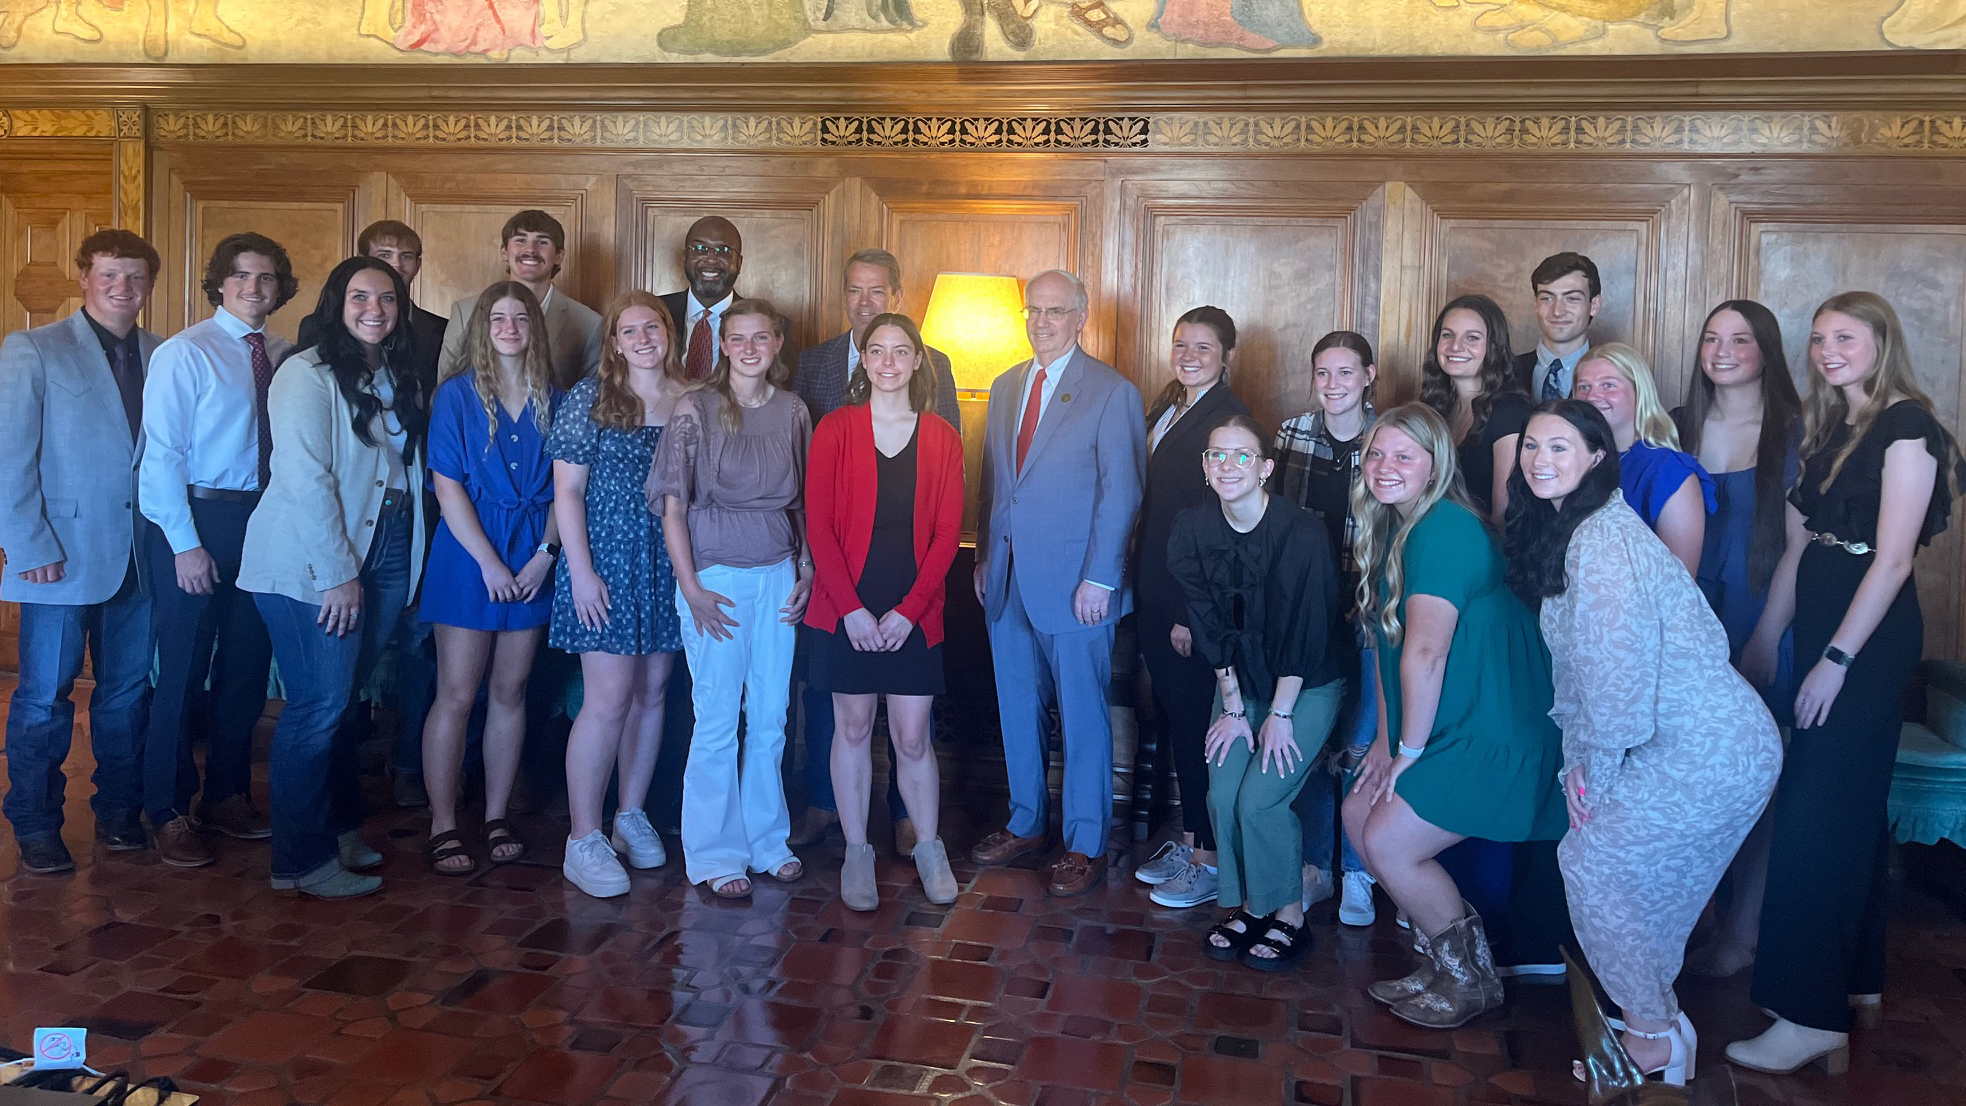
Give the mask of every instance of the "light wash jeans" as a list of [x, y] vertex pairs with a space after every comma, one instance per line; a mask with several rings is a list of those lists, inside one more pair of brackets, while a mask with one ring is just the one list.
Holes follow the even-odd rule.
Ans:
[[[1337, 813], [1352, 776], [1333, 776], [1321, 766], [1308, 777], [1295, 805], [1302, 827], [1304, 861], [1330, 872], [1335, 850], [1342, 849], [1342, 871], [1357, 871], [1365, 868], [1345, 834]], [[1377, 736], [1378, 708], [1375, 649], [1362, 649], [1361, 678], [1348, 682], [1347, 694], [1331, 736], [1334, 755], [1350, 748], [1366, 748]]]
[[[684, 774], [681, 831], [687, 878], [694, 884], [775, 869], [795, 858], [787, 844], [790, 827], [781, 770], [796, 632], [780, 615], [797, 579], [791, 559], [769, 566], [750, 569], [713, 565], [698, 570], [700, 585], [733, 601], [728, 613], [737, 623], [729, 640], [715, 640], [699, 632], [680, 588], [676, 595], [685, 652], [691, 674], [695, 724]], [[738, 735], [740, 708], [746, 726], [741, 748]]]

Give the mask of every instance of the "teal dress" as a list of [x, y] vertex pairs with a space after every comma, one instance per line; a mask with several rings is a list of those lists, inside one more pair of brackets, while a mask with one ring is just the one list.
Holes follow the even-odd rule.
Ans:
[[[1504, 582], [1505, 562], [1488, 528], [1468, 509], [1443, 500], [1413, 526], [1402, 557], [1406, 595], [1430, 595], [1449, 601], [1459, 612], [1444, 671], [1438, 710], [1422, 756], [1401, 775], [1395, 790], [1425, 821], [1456, 834], [1495, 841], [1555, 840], [1564, 834], [1568, 820], [1557, 780], [1562, 761], [1561, 733], [1549, 714], [1553, 701], [1551, 663], [1536, 618]], [[1393, 755], [1402, 732], [1401, 647], [1380, 635], [1377, 658]], [[1406, 625], [1406, 602], [1402, 600], [1399, 614]]]

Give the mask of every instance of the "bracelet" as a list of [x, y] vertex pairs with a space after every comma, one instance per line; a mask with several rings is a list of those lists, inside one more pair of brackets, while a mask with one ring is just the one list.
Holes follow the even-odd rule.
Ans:
[[1222, 717], [1231, 718], [1239, 720], [1246, 720], [1246, 711], [1243, 709], [1230, 710], [1224, 709], [1221, 713]]
[[1269, 717], [1282, 719], [1287, 721], [1294, 720], [1294, 712], [1272, 710]]
[[1855, 654], [1845, 652], [1833, 644], [1825, 647], [1823, 658], [1833, 664], [1848, 669], [1856, 658]]
[[1400, 756], [1407, 758], [1418, 758], [1424, 753], [1424, 747], [1417, 748], [1407, 745], [1403, 740], [1398, 743], [1397, 749]]

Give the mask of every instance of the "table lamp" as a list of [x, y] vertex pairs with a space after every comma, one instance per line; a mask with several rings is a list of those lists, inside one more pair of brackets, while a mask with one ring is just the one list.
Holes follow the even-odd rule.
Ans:
[[1021, 283], [1015, 276], [944, 272], [937, 275], [921, 328], [924, 343], [949, 355], [957, 389], [962, 392], [986, 392], [997, 375], [1032, 356], [1022, 315], [1023, 300]]

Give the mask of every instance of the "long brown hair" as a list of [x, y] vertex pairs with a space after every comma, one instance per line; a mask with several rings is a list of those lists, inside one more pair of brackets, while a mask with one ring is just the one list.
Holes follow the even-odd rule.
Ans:
[[[1232, 318], [1225, 310], [1212, 305], [1204, 305], [1188, 310], [1175, 321], [1175, 332], [1183, 325], [1192, 324], [1206, 326], [1216, 334], [1223, 365], [1217, 384], [1227, 385], [1231, 374], [1230, 357], [1237, 345], [1237, 330]], [[1166, 410], [1180, 403], [1184, 396], [1185, 388], [1177, 373], [1159, 393], [1150, 407], [1146, 422], [1151, 429]]]
[[498, 303], [508, 298], [518, 301], [530, 320], [528, 345], [521, 356], [521, 370], [537, 428], [543, 437], [550, 432], [553, 382], [553, 369], [543, 309], [530, 289], [518, 282], [506, 280], [493, 283], [480, 294], [467, 324], [463, 358], [452, 365], [450, 377], [475, 369], [474, 386], [487, 418], [487, 449], [492, 443], [498, 424], [500, 357], [490, 338], [490, 315]]
[[[1895, 310], [1885, 299], [1872, 292], [1855, 291], [1838, 294], [1823, 302], [1812, 315], [1812, 333], [1815, 321], [1828, 313], [1840, 313], [1858, 320], [1872, 331], [1877, 354], [1872, 372], [1861, 382], [1866, 401], [1864, 408], [1858, 412], [1845, 442], [1838, 451], [1820, 487], [1832, 485], [1848, 459], [1893, 395], [1914, 401], [1936, 416], [1929, 396], [1916, 384], [1903, 327]], [[1818, 371], [1812, 371], [1806, 406], [1805, 437], [1801, 452], [1805, 459], [1824, 450], [1833, 432], [1849, 417], [1848, 404], [1842, 389], [1828, 384]]]
[[1498, 395], [1509, 391], [1522, 392], [1515, 369], [1507, 319], [1499, 306], [1487, 295], [1474, 294], [1456, 297], [1441, 308], [1434, 322], [1422, 366], [1420, 400], [1435, 410], [1450, 426], [1460, 397], [1452, 379], [1445, 371], [1439, 359], [1440, 336], [1447, 314], [1456, 310], [1469, 310], [1480, 319], [1486, 334], [1486, 352], [1478, 376], [1480, 387], [1470, 405], [1471, 422], [1466, 437], [1478, 440]]
[[[878, 315], [871, 320], [863, 333], [868, 337], [881, 327], [890, 326], [900, 330], [916, 353], [917, 363], [909, 378], [908, 393], [911, 410], [918, 413], [934, 409], [939, 390], [939, 382], [928, 357], [927, 349], [915, 323], [905, 315], [890, 312]], [[872, 386], [865, 367], [864, 350], [861, 360], [855, 367], [848, 382], [845, 398], [849, 405], [862, 405], [871, 399]]]
[[678, 349], [678, 336], [673, 317], [659, 298], [645, 291], [632, 289], [618, 294], [609, 304], [605, 315], [602, 356], [597, 373], [597, 391], [589, 415], [597, 425], [632, 431], [644, 425], [645, 414], [643, 402], [629, 384], [630, 367], [617, 346], [616, 334], [626, 310], [638, 307], [652, 309], [668, 338], [661, 369], [664, 376], [679, 383], [686, 379]]
[[[719, 338], [717, 360], [709, 377], [692, 387], [692, 391], [702, 390], [713, 392], [721, 398], [720, 422], [727, 433], [736, 434], [742, 427], [743, 409], [730, 386], [731, 362], [723, 346], [732, 319], [739, 317], [759, 316], [769, 320], [774, 333], [782, 342], [786, 331], [786, 320], [769, 301], [759, 298], [736, 298], [725, 310], [719, 321]], [[767, 373], [767, 383], [776, 388], [786, 388], [791, 374], [781, 360], [776, 360]]]

